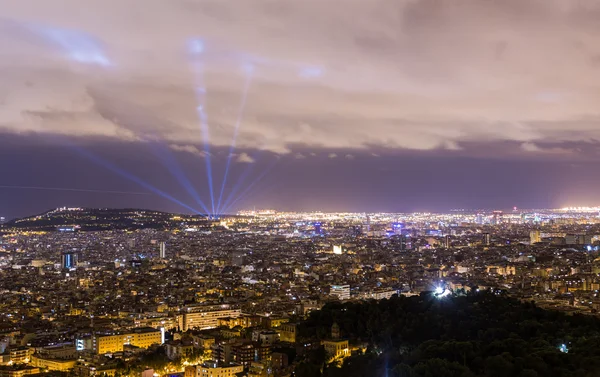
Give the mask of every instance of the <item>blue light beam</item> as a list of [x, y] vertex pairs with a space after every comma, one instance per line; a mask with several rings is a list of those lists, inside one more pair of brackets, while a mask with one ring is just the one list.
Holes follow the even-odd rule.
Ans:
[[170, 195], [158, 189], [139, 178], [121, 169], [107, 161], [104, 160], [94, 154], [79, 147], [73, 145], [72, 147], [79, 153], [93, 162], [115, 173], [120, 176], [138, 184], [142, 187], [145, 188], [154, 193], [191, 211], [196, 214], [200, 213], [199, 211], [178, 200]]
[[[157, 148], [151, 148], [155, 155], [157, 155], [162, 164], [166, 167], [169, 172], [181, 185], [196, 202], [199, 206], [200, 205], [208, 216], [210, 212], [204, 202], [200, 198], [198, 194], [189, 180], [181, 168], [170, 150], [162, 145], [158, 142], [153, 142], [150, 147], [154, 146]], [[158, 152], [159, 149], [163, 152], [159, 157]]]
[[221, 186], [220, 192], [217, 204], [217, 212], [220, 213], [221, 205], [231, 163], [233, 153], [235, 149], [237, 137], [241, 123], [243, 117], [247, 99], [248, 94], [252, 79], [253, 67], [249, 65], [245, 67], [246, 75], [246, 79], [244, 87], [240, 106], [237, 119], [234, 128], [233, 136], [228, 155], [223, 178]]
[[74, 30], [63, 29], [52, 27], [47, 27], [35, 25], [31, 25], [30, 30], [53, 43], [65, 51], [70, 60], [80, 63], [97, 65], [105, 67], [113, 66], [112, 63], [104, 53], [100, 42], [92, 36], [86, 33]]
[[[243, 188], [243, 184], [253, 170], [254, 166], [257, 163], [252, 163], [247, 166], [245, 170], [241, 173], [224, 201], [223, 206], [234, 198], [235, 198], [238, 191]], [[257, 161], [256, 155], [257, 157], [258, 153], [254, 156], [251, 157]], [[222, 213], [224, 212], [220, 211]]]
[[196, 83], [195, 93], [198, 101], [198, 105], [196, 109], [200, 120], [204, 151], [205, 153], [205, 161], [207, 176], [207, 184], [208, 182], [212, 210], [211, 215], [215, 215], [215, 203], [214, 196], [212, 167], [210, 149], [210, 133], [208, 119], [205, 109], [207, 91], [204, 82], [204, 72], [202, 64], [200, 60], [204, 52], [205, 48], [204, 42], [200, 39], [193, 39], [188, 42], [188, 52], [194, 59], [194, 68]]
[[[238, 197], [238, 198], [228, 203], [227, 202], [224, 204], [223, 213], [226, 213], [234, 204], [238, 202], [249, 193], [249, 191], [267, 175], [271, 171], [278, 161], [278, 159], [275, 159], [259, 176], [252, 181], [249, 185]], [[229, 200], [233, 197], [230, 195]]]

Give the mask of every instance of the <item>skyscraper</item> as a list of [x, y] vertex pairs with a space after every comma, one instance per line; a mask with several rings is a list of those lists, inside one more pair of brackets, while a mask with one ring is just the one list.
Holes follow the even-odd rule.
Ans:
[[63, 252], [61, 255], [61, 267], [64, 269], [68, 269], [75, 268], [77, 264], [77, 254], [76, 254], [72, 252]]
[[164, 242], [160, 242], [159, 247], [159, 258], [162, 259], [166, 259], [166, 243]]
[[486, 245], [490, 245], [491, 243], [491, 238], [490, 233], [483, 233], [483, 244]]

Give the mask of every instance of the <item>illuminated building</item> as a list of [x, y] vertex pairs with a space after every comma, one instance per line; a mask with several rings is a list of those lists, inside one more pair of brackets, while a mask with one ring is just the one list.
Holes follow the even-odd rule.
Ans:
[[296, 341], [296, 334], [297, 328], [296, 324], [290, 323], [285, 323], [280, 326], [278, 330], [280, 335], [280, 339], [282, 342], [295, 343]]
[[349, 345], [348, 340], [340, 340], [334, 339], [336, 340], [324, 340], [320, 343], [324, 346], [324, 348], [327, 354], [331, 359], [342, 359], [346, 357], [350, 356]]
[[288, 322], [289, 318], [282, 317], [276, 316], [269, 316], [267, 317], [263, 317], [263, 323], [265, 327], [270, 328], [277, 328], [283, 324]]
[[137, 328], [128, 333], [112, 334], [95, 334], [92, 338], [90, 342], [85, 339], [77, 339], [76, 344], [77, 350], [83, 350], [90, 349], [97, 354], [109, 354], [123, 351], [125, 345], [146, 349], [155, 344], [161, 344], [163, 339], [163, 334], [161, 330], [150, 328]]
[[233, 343], [223, 343], [213, 346], [213, 354], [215, 359], [223, 363], [234, 362], [248, 367], [252, 361], [270, 360], [271, 350], [271, 346], [265, 344], [263, 345], [257, 342], [253, 342], [245, 340], [241, 340]]
[[490, 233], [483, 233], [483, 244], [486, 245], [490, 245], [491, 243], [491, 237]]
[[331, 285], [330, 290], [330, 295], [335, 296], [340, 300], [346, 300], [350, 299], [350, 285]]
[[77, 254], [70, 252], [63, 252], [61, 255], [61, 267], [64, 269], [71, 269], [76, 267], [77, 263]]
[[196, 367], [196, 377], [231, 377], [235, 375], [244, 371], [244, 366], [234, 363], [220, 364], [216, 361], [208, 361]]
[[278, 341], [279, 339], [279, 332], [271, 330], [263, 330], [257, 329], [259, 330], [254, 330], [252, 333], [252, 340], [256, 342], [258, 342], [263, 345], [271, 345]]
[[226, 318], [238, 318], [241, 314], [241, 309], [230, 305], [225, 304], [223, 305], [214, 305], [194, 307], [188, 307], [184, 312], [178, 316], [179, 324], [179, 329], [182, 331], [186, 331], [189, 329], [200, 329], [198, 330], [215, 328], [219, 326], [219, 319]]
[[20, 364], [29, 363], [29, 362], [31, 358], [32, 351], [29, 347], [23, 346], [19, 346], [21, 347], [15, 347], [10, 349], [9, 352], [10, 358], [10, 362], [13, 364]]
[[532, 230], [530, 233], [530, 244], [533, 244], [542, 242], [541, 231], [539, 230]]
[[36, 367], [28, 366], [24, 365], [16, 366], [0, 366], [0, 377], [20, 377], [28, 375], [36, 375], [40, 373], [40, 368]]
[[364, 293], [363, 298], [366, 299], [374, 299], [376, 300], [387, 299], [391, 298], [394, 294], [398, 294], [398, 290], [388, 289], [377, 289], [379, 290], [375, 290], [368, 292]]
[[162, 259], [166, 259], [166, 243], [164, 242], [160, 242], [159, 247], [159, 258]]
[[247, 377], [268, 377], [272, 375], [271, 364], [270, 362], [252, 362], [248, 371], [248, 373]]
[[495, 225], [501, 224], [503, 221], [503, 211], [493, 211], [493, 215], [492, 224]]
[[77, 359], [54, 359], [44, 358], [38, 355], [33, 355], [31, 359], [31, 366], [47, 369], [51, 371], [57, 371], [66, 372], [74, 368], [77, 362]]

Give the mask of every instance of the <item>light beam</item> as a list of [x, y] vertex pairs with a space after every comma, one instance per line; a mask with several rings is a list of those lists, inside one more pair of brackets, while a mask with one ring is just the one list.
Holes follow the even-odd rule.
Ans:
[[223, 213], [225, 213], [236, 203], [249, 193], [249, 191], [269, 173], [273, 168], [278, 161], [278, 159], [275, 159], [257, 178], [253, 180], [250, 184], [238, 197], [238, 198], [228, 203], [227, 202], [224, 204]]
[[86, 33], [80, 31], [64, 29], [53, 27], [34, 25], [29, 25], [29, 29], [43, 38], [48, 40], [65, 51], [70, 60], [80, 63], [99, 65], [105, 67], [114, 65], [105, 54], [99, 41], [94, 37]]
[[204, 42], [200, 39], [193, 39], [188, 42], [188, 51], [192, 56], [194, 65], [193, 70], [195, 74], [196, 82], [195, 92], [198, 100], [198, 105], [196, 109], [200, 120], [205, 155], [205, 160], [207, 176], [207, 180], [211, 201], [212, 215], [215, 216], [215, 205], [213, 185], [213, 179], [211, 158], [210, 149], [210, 134], [209, 130], [208, 117], [205, 110], [205, 99], [207, 90], [204, 81], [204, 70], [200, 58], [205, 50]]
[[243, 117], [248, 93], [252, 80], [253, 66], [248, 64], [245, 68], [246, 74], [246, 81], [244, 87], [240, 106], [237, 119], [234, 128], [233, 136], [228, 155], [223, 178], [220, 192], [219, 197], [217, 203], [217, 214], [221, 213], [220, 212], [223, 195], [225, 188], [227, 180], [233, 152], [235, 151], [236, 141], [240, 125]]
[[[210, 212], [204, 202], [200, 198], [198, 194], [189, 180], [175, 159], [172, 153], [167, 148], [162, 146], [159, 142], [152, 142], [150, 145], [153, 153], [159, 157], [159, 159], [169, 172], [181, 185], [196, 202], [205, 212], [208, 216]], [[158, 156], [159, 149], [162, 151], [164, 156]], [[153, 145], [157, 148], [152, 148]]]
[[185, 208], [196, 214], [200, 212], [168, 194], [158, 189], [139, 178], [121, 169], [107, 161], [104, 160], [92, 153], [76, 146], [72, 146], [76, 151], [91, 161], [111, 171], [120, 176], [138, 184], [139, 185], [160, 196]]

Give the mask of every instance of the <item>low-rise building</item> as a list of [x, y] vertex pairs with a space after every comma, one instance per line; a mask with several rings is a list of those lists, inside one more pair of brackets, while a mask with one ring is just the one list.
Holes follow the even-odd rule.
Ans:
[[239, 373], [244, 372], [244, 368], [241, 364], [231, 363], [219, 363], [216, 361], [208, 361], [196, 367], [196, 377], [232, 377]]

